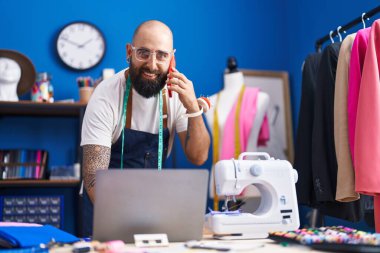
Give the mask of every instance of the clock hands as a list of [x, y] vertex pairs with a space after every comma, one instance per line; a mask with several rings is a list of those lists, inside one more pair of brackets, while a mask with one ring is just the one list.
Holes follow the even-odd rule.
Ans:
[[90, 43], [93, 39], [92, 38], [88, 40], [81, 44], [75, 42], [64, 37], [62, 39], [66, 41], [70, 44], [77, 46], [79, 48], [83, 48], [86, 44]]
[[80, 44], [79, 44], [68, 39], [64, 37], [63, 37], [60, 39], [67, 41], [69, 43], [78, 47], [80, 47]]
[[92, 38], [90, 39], [78, 46], [80, 48], [84, 47], [84, 46], [93, 40]]

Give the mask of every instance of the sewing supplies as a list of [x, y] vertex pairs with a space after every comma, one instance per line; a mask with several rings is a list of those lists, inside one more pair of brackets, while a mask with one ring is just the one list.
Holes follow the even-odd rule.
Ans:
[[279, 241], [297, 242], [301, 244], [308, 245], [319, 243], [329, 243], [352, 244], [361, 244], [376, 245], [380, 246], [380, 234], [370, 233], [346, 227], [342, 226], [327, 226], [329, 227], [311, 228], [305, 228], [299, 229], [292, 231], [274, 232], [270, 233], [269, 238]]
[[[228, 209], [228, 202], [240, 194], [247, 186], [254, 185], [258, 189], [261, 195], [261, 200], [260, 205], [256, 211], [252, 213], [230, 213], [226, 212], [214, 213], [208, 213], [205, 218], [205, 222], [208, 229], [214, 233], [214, 237], [220, 239], [236, 239], [267, 238], [269, 232], [283, 230], [294, 230], [299, 228], [299, 218], [295, 184], [298, 178], [297, 173], [289, 162], [285, 160], [276, 160], [266, 153], [260, 152], [247, 152], [240, 154], [238, 160], [223, 160], [216, 163], [215, 168], [215, 173], [216, 193], [220, 196], [226, 196], [225, 205]], [[259, 158], [259, 160], [244, 160], [247, 156]]]
[[159, 133], [158, 150], [158, 170], [161, 170], [162, 168], [162, 163], [163, 145], [163, 107], [162, 94], [162, 90], [160, 90], [159, 95], [159, 119], [158, 117], [159, 123]]
[[380, 252], [380, 234], [366, 232], [342, 226], [326, 226], [328, 227], [312, 228], [304, 228], [291, 231], [270, 232], [269, 238], [281, 243], [297, 243], [305, 245], [317, 250], [333, 252]]
[[31, 100], [37, 102], [50, 102], [50, 103], [54, 102], [54, 96], [53, 98], [54, 89], [52, 84], [51, 83], [51, 77], [47, 72], [43, 72], [38, 74], [36, 82], [33, 85], [31, 91]]

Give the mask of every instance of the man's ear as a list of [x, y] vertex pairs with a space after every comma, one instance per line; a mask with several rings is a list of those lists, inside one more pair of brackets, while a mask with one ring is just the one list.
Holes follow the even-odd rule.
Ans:
[[131, 58], [132, 56], [132, 48], [131, 44], [127, 43], [126, 46], [126, 50], [127, 56], [126, 54], [127, 60]]

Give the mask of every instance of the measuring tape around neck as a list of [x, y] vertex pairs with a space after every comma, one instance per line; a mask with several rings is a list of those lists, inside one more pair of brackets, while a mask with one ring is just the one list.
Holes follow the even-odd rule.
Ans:
[[163, 107], [162, 94], [162, 90], [160, 90], [159, 95], [159, 99], [158, 97], [159, 103], [159, 132], [158, 153], [158, 170], [160, 171], [162, 168], [162, 164], [163, 146]]
[[[120, 169], [123, 169], [124, 155], [124, 136], [126, 121], [127, 109], [128, 99], [130, 94], [131, 86], [131, 80], [129, 74], [126, 83], [126, 87], [124, 95], [123, 105], [122, 124], [122, 145], [121, 156]], [[159, 97], [159, 129], [158, 156], [158, 170], [162, 170], [162, 165], [163, 143], [163, 107], [162, 94], [162, 90], [160, 90]]]

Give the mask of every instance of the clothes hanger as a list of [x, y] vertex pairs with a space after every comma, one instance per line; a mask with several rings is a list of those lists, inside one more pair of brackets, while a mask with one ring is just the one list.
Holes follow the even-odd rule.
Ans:
[[[339, 42], [342, 42], [342, 37], [340, 33], [340, 28], [341, 30], [342, 26], [338, 26], [337, 30], [337, 34], [339, 38]], [[344, 30], [343, 33], [346, 33]]]
[[335, 42], [333, 38], [332, 37], [333, 31], [331, 30], [329, 34], [330, 39], [331, 43], [334, 43]]
[[363, 24], [363, 29], [367, 28], [366, 27], [365, 19], [368, 20], [369, 20], [369, 18], [365, 18], [366, 13], [362, 13], [361, 19]]

